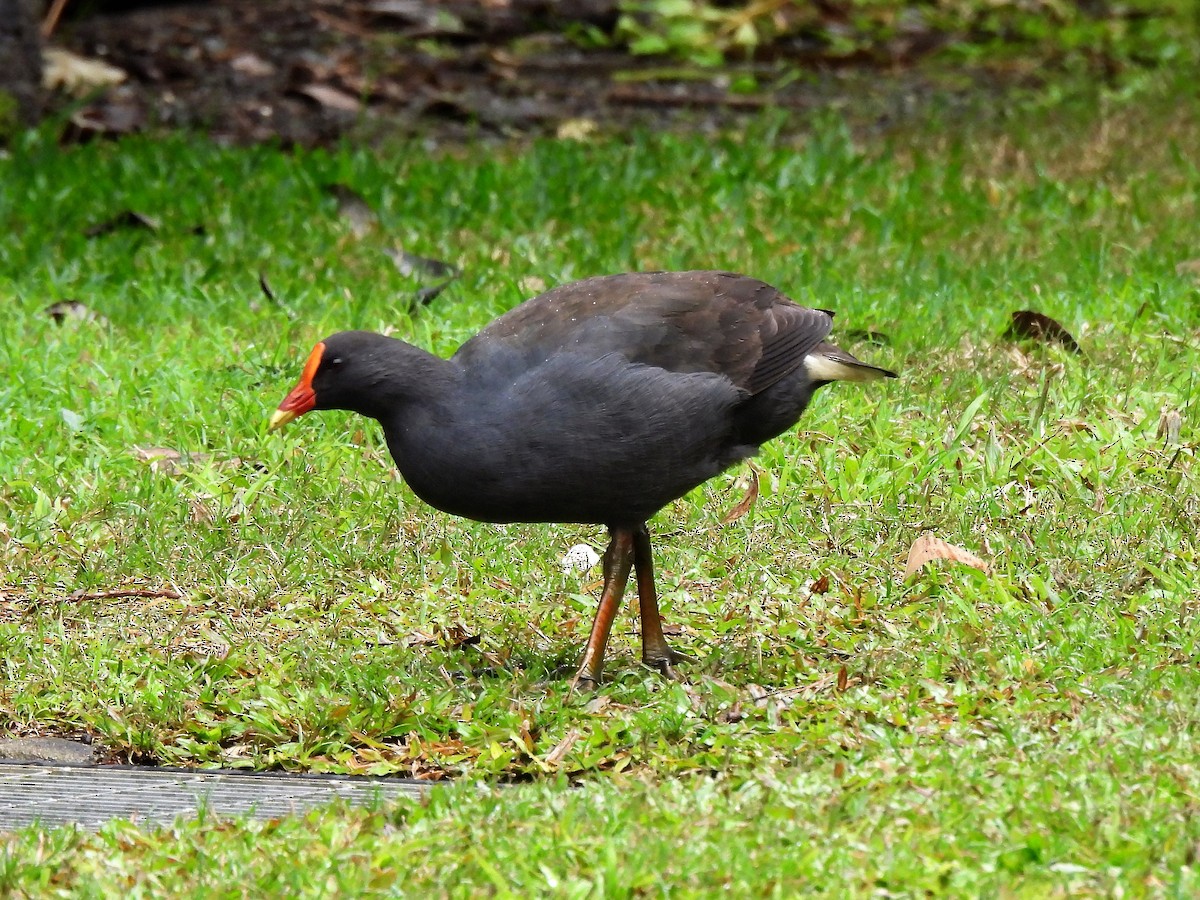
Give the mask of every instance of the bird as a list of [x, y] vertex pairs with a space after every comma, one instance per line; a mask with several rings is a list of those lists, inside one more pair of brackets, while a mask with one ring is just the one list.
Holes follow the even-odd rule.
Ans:
[[632, 571], [637, 579], [643, 663], [674, 679], [676, 663], [688, 659], [665, 641], [657, 599], [648, 520], [665, 506], [741, 460], [796, 424], [817, 389], [832, 382], [895, 378], [897, 373], [865, 363], [825, 340], [834, 323], [831, 311], [804, 307], [761, 280], [732, 272], [700, 270], [625, 273], [592, 277], [553, 288], [502, 313], [445, 359], [396, 338], [365, 331], [342, 331], [319, 341], [308, 356], [298, 382], [269, 418], [270, 432], [313, 410], [348, 410], [378, 421], [397, 469], [418, 497], [443, 512], [483, 522], [573, 523], [606, 526], [611, 540], [602, 558], [603, 584], [596, 616], [571, 689], [599, 685], [611, 629]]

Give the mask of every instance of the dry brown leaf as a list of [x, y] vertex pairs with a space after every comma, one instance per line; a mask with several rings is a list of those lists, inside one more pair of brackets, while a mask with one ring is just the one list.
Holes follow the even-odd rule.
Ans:
[[336, 199], [339, 213], [349, 224], [354, 236], [361, 238], [377, 226], [377, 217], [370, 205], [358, 192], [346, 185], [338, 183], [331, 183], [324, 186], [325, 192]]
[[557, 767], [565, 756], [571, 749], [578, 739], [580, 735], [577, 729], [571, 728], [564, 737], [545, 757], [544, 761], [548, 766]]
[[1060, 323], [1048, 316], [1034, 310], [1021, 310], [1012, 312], [1012, 324], [1003, 336], [1008, 339], [1029, 339], [1048, 343], [1052, 342], [1061, 344], [1073, 353], [1080, 354], [1082, 351], [1075, 339]]
[[78, 97], [84, 97], [96, 90], [114, 86], [126, 80], [127, 76], [125, 71], [101, 60], [83, 57], [59, 47], [46, 47], [43, 52], [43, 65], [42, 84], [45, 89], [51, 91], [62, 90]]
[[229, 66], [237, 73], [255, 78], [264, 78], [275, 74], [275, 66], [255, 53], [245, 52], [233, 57], [229, 62]]
[[572, 118], [561, 122], [556, 129], [556, 137], [561, 140], [569, 140], [579, 142], [584, 142], [594, 137], [600, 128], [595, 120], [588, 118]]
[[50, 316], [57, 324], [61, 325], [68, 321], [94, 322], [105, 326], [109, 324], [107, 319], [78, 300], [61, 300], [47, 306], [44, 311], [46, 315]]
[[721, 524], [728, 524], [746, 515], [753, 507], [759, 495], [759, 479], [757, 471], [752, 467], [749, 467], [748, 484], [745, 494], [741, 500], [722, 517]]
[[741, 702], [737, 701], [732, 706], [721, 711], [717, 714], [716, 719], [717, 723], [728, 724], [735, 723], [741, 721], [745, 718]]
[[593, 715], [597, 715], [606, 711], [609, 707], [613, 705], [611, 698], [607, 695], [596, 696], [585, 705], [585, 712]]
[[965, 549], [948, 543], [927, 532], [918, 537], [910, 549], [903, 577], [906, 580], [931, 561], [943, 559], [967, 565], [985, 572], [989, 572], [989, 566], [984, 560]]
[[435, 625], [431, 632], [414, 631], [405, 644], [410, 647], [436, 645], [448, 649], [455, 649], [462, 646], [468, 646], [476, 644], [480, 641], [480, 636], [470, 634], [460, 625], [456, 623], [449, 626]]
[[358, 98], [328, 85], [316, 84], [310, 84], [298, 89], [298, 93], [315, 101], [323, 107], [348, 112], [358, 112], [361, 108], [361, 104]]
[[1200, 275], [1200, 259], [1191, 259], [1178, 263], [1175, 267], [1176, 274], [1181, 275], [1189, 274], [1194, 275]]
[[95, 224], [87, 228], [84, 233], [85, 237], [92, 238], [102, 236], [121, 230], [129, 229], [156, 232], [161, 229], [161, 221], [157, 218], [131, 209], [127, 209], [103, 221]]
[[1156, 436], [1162, 439], [1166, 445], [1176, 445], [1180, 443], [1183, 420], [1181, 414], [1176, 410], [1170, 410], [1162, 412]]
[[180, 451], [171, 448], [157, 447], [142, 447], [134, 446], [132, 450], [133, 455], [141, 461], [148, 463], [152, 471], [170, 474], [177, 474], [182, 468], [182, 455]]
[[519, 280], [518, 286], [523, 296], [533, 296], [546, 291], [547, 287], [545, 280], [537, 276], [525, 276]]

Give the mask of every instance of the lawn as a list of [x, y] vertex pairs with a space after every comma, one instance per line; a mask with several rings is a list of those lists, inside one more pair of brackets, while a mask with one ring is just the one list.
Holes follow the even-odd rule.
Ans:
[[[1200, 581], [1196, 573], [1200, 519], [1193, 398], [1200, 361], [1200, 109], [1193, 78], [1158, 73], [1116, 91], [994, 109], [927, 111], [887, 128], [828, 116], [797, 132], [771, 116], [723, 136], [655, 134], [435, 150], [416, 142], [373, 153], [228, 149], [194, 138], [136, 139], [64, 149], [33, 135], [0, 160], [0, 642], [0, 725], [8, 734], [92, 735], [110, 761], [416, 776], [450, 781], [425, 804], [378, 811], [337, 809], [271, 822], [186, 823], [160, 831], [116, 822], [97, 835], [36, 827], [0, 838], [0, 892], [217, 896], [393, 890], [417, 893], [592, 896], [729, 891], [738, 895], [1196, 895], [1200, 887]], [[772, 282], [799, 302], [837, 310], [837, 342], [901, 380], [826, 388], [800, 423], [756, 458], [761, 492], [749, 513], [723, 523], [747, 493], [747, 466], [717, 477], [652, 520], [664, 614], [673, 643], [696, 659], [673, 684], [640, 666], [634, 616], [619, 617], [601, 690], [572, 696], [569, 681], [594, 611], [600, 573], [563, 567], [573, 544], [605, 545], [603, 529], [469, 523], [424, 507], [396, 475], [375, 424], [340, 413], [313, 415], [269, 436], [265, 424], [318, 339], [343, 328], [383, 329], [444, 355], [497, 314], [546, 287], [596, 273], [701, 267], [739, 270]], [[397, 248], [461, 265], [464, 275], [427, 305], [386, 252]], [[908, 547], [926, 531], [983, 557], [989, 571], [939, 563], [904, 581]], [[1013, 310], [1053, 316], [1083, 349], [1004, 338]], [[349, 185], [378, 212], [374, 227], [360, 234], [324, 186]], [[93, 315], [56, 321], [46, 307], [74, 299]]]

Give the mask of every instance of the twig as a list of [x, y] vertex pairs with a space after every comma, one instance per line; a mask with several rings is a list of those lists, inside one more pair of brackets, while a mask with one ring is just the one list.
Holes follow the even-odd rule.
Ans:
[[53, 1], [43, 21], [41, 28], [41, 34], [43, 39], [47, 39], [51, 36], [57, 25], [58, 21], [69, 0], [53, 0]]
[[95, 592], [76, 591], [70, 595], [70, 599], [78, 601], [86, 601], [119, 598], [155, 598], [178, 599], [183, 595], [174, 590], [164, 589], [129, 588]]

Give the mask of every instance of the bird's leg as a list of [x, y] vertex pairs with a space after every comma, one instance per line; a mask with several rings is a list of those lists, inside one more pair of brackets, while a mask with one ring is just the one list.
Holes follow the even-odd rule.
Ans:
[[644, 664], [657, 669], [666, 677], [673, 679], [677, 677], [672, 663], [691, 659], [671, 649], [663, 633], [656, 592], [650, 540], [647, 528], [644, 523], [632, 532], [633, 557], [638, 589]]
[[604, 586], [591, 633], [579, 669], [572, 686], [572, 691], [581, 685], [593, 687], [599, 683], [606, 647], [616, 613], [621, 603], [635, 556], [635, 532], [627, 528], [612, 528], [610, 543], [603, 557]]

